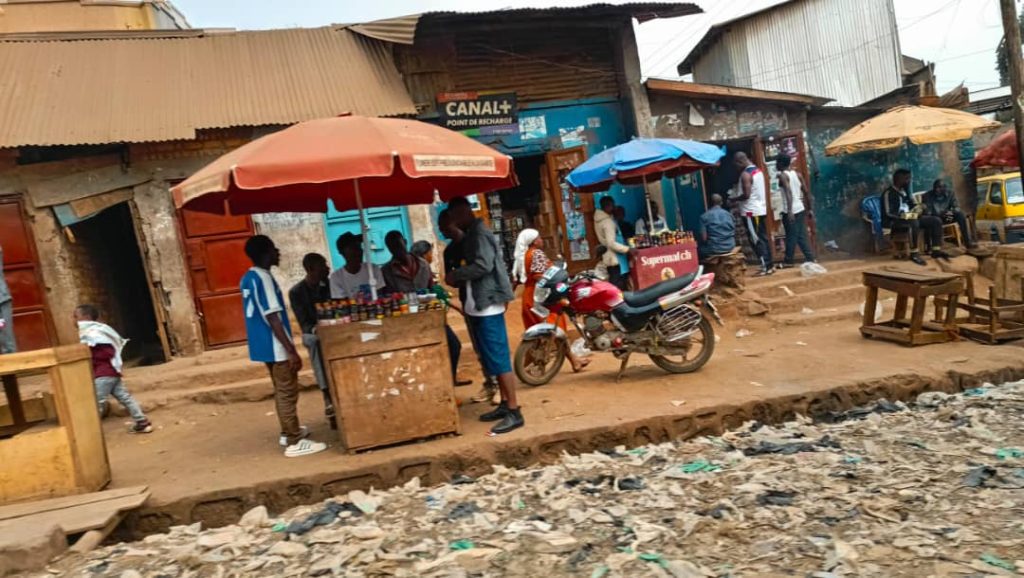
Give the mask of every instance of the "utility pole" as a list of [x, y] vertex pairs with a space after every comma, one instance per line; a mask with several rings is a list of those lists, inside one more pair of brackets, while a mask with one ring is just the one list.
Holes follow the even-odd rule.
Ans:
[[1024, 116], [1024, 64], [1022, 58], [1021, 38], [1016, 5], [1016, 0], [1000, 0], [1005, 42], [1007, 49], [1007, 56], [1010, 74], [1014, 121], [1017, 143], [1019, 167], [1024, 170]]

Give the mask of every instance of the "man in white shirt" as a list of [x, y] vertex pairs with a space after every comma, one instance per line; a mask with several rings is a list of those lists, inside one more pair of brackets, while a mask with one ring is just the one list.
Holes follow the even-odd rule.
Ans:
[[636, 234], [644, 234], [653, 235], [667, 229], [667, 225], [664, 219], [660, 213], [659, 208], [656, 202], [652, 200], [649, 201], [650, 209], [650, 214], [653, 215], [653, 227], [648, 227], [646, 221], [648, 213], [644, 213], [635, 223], [635, 228]]
[[808, 189], [802, 175], [791, 167], [792, 158], [784, 154], [777, 157], [776, 162], [779, 184], [782, 190], [784, 203], [783, 222], [785, 233], [785, 259], [780, 268], [785, 268], [794, 266], [795, 249], [798, 244], [804, 256], [805, 262], [815, 262], [814, 252], [808, 239], [806, 220], [811, 211], [807, 194]]
[[761, 262], [761, 270], [756, 276], [771, 275], [774, 271], [771, 246], [768, 234], [768, 227], [766, 193], [766, 185], [763, 173], [749, 158], [745, 152], [737, 152], [734, 158], [735, 165], [740, 172], [740, 176], [738, 184], [739, 196], [729, 200], [738, 206], [741, 216], [744, 220], [749, 238]]
[[384, 279], [382, 271], [377, 265], [364, 263], [364, 254], [362, 244], [364, 237], [350, 233], [344, 233], [337, 240], [337, 249], [345, 260], [345, 265], [331, 273], [329, 280], [331, 299], [343, 299], [354, 298], [362, 288], [368, 288], [370, 284], [370, 271], [373, 271], [374, 284], [378, 290], [384, 288]]

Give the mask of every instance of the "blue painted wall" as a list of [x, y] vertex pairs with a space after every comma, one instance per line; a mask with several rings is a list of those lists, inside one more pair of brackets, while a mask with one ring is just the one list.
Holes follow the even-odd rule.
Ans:
[[[586, 145], [589, 157], [611, 147], [627, 141], [631, 136], [627, 133], [622, 106], [616, 99], [583, 99], [577, 100], [549, 102], [526, 105], [519, 111], [520, 127], [543, 120], [543, 132], [528, 136], [520, 132], [516, 134], [487, 136], [470, 133], [474, 139], [515, 157], [539, 154], [580, 145], [571, 133], [578, 131]], [[609, 193], [598, 193], [595, 206], [600, 197], [610, 194], [618, 204], [625, 207], [628, 219], [634, 220], [640, 217], [643, 206], [642, 187], [623, 187], [615, 184]]]
[[[908, 168], [912, 173], [911, 189], [915, 192], [928, 190], [936, 178], [951, 178], [939, 155], [939, 145], [913, 145], [881, 151], [872, 151], [829, 157], [824, 154], [825, 146], [847, 130], [839, 127], [813, 128], [808, 129], [808, 144], [810, 151], [811, 188], [814, 192], [814, 206], [819, 243], [823, 244], [835, 239], [842, 250], [850, 252], [863, 252], [870, 241], [860, 215], [860, 202], [866, 196], [879, 194], [890, 184], [892, 173], [898, 168]], [[958, 147], [963, 167], [973, 156], [973, 146], [967, 140]]]
[[[391, 230], [400, 230], [411, 244], [410, 226], [406, 207], [367, 208], [366, 213], [369, 226], [373, 262], [382, 265], [391, 259], [390, 251], [385, 247], [384, 238]], [[361, 230], [357, 211], [338, 212], [334, 208], [333, 202], [328, 202], [328, 211], [325, 216], [325, 228], [332, 269], [340, 268], [346, 263], [337, 249], [337, 239], [344, 233], [360, 234]]]

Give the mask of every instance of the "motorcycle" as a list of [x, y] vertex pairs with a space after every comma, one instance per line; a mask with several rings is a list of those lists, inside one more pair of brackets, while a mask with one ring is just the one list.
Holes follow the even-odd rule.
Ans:
[[[622, 362], [617, 379], [621, 378], [632, 353], [646, 354], [660, 368], [671, 373], [682, 374], [697, 371], [712, 357], [716, 337], [709, 317], [724, 325], [708, 293], [713, 283], [714, 273], [704, 274], [702, 267], [688, 275], [664, 281], [639, 291], [623, 292], [611, 283], [599, 279], [589, 270], [571, 278], [563, 267], [551, 267], [537, 284], [532, 311], [542, 318], [566, 314], [591, 351], [610, 352]], [[527, 329], [514, 357], [515, 372], [522, 382], [535, 386], [547, 384], [560, 371], [569, 347], [567, 334], [554, 323], [541, 323]]]

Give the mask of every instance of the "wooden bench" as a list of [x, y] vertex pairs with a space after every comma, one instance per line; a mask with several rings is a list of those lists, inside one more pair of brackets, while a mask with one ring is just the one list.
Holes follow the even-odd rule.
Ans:
[[[959, 296], [964, 290], [964, 279], [958, 274], [906, 270], [895, 267], [888, 267], [863, 273], [863, 282], [866, 288], [866, 300], [862, 325], [860, 331], [865, 338], [880, 338], [911, 346], [945, 342], [957, 339], [958, 334], [955, 316]], [[888, 290], [896, 293], [897, 297], [893, 319], [879, 323], [874, 319], [879, 290]], [[945, 315], [936, 315], [937, 322], [925, 321], [924, 316], [928, 297], [945, 296]], [[911, 315], [907, 318], [908, 303], [912, 300]]]
[[[972, 272], [964, 272], [967, 290], [967, 302], [957, 302], [956, 308], [966, 311], [968, 315], [966, 319], [957, 319], [959, 332], [970, 339], [986, 344], [994, 345], [1005, 341], [1024, 338], [1024, 301], [1006, 298], [1007, 291], [997, 281], [989, 289], [987, 298], [976, 296]], [[948, 300], [943, 296], [937, 296], [935, 300], [936, 317], [940, 308], [948, 307]], [[1024, 293], [1024, 278], [1021, 282], [1022, 295]]]

